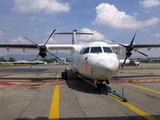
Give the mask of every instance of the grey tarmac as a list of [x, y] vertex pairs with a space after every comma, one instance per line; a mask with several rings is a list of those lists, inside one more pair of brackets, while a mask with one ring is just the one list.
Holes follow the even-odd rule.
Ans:
[[[157, 120], [160, 119], [160, 82], [156, 79], [160, 79], [159, 70], [120, 70], [116, 76], [111, 79], [111, 82], [108, 86], [117, 93], [121, 95], [122, 93], [122, 86], [124, 89], [124, 94], [128, 101], [127, 103], [122, 102], [111, 94], [107, 95], [103, 92], [94, 91], [95, 87], [92, 85], [93, 81], [87, 79], [79, 77], [76, 75], [68, 73], [68, 79], [66, 80], [61, 79], [61, 73], [65, 68], [67, 66], [49, 65], [37, 65], [30, 69], [29, 66], [24, 67], [12, 68], [0, 68], [0, 120], [49, 120], [47, 119], [56, 120], [120, 120], [140, 120], [153, 119]], [[59, 99], [57, 112], [59, 113], [58, 118], [50, 118], [51, 106], [58, 103], [52, 103], [55, 91], [55, 86], [59, 86], [59, 90], [58, 94], [60, 99]], [[150, 82], [137, 82], [142, 80], [146, 81], [150, 80]], [[125, 82], [128, 80], [130, 82]], [[132, 81], [137, 80], [136, 82]]]

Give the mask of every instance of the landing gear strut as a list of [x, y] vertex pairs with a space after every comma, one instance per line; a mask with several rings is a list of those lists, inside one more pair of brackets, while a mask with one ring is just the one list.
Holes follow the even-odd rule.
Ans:
[[101, 91], [103, 81], [96, 81], [97, 88], [95, 88], [95, 90], [100, 91]]
[[[96, 81], [97, 88], [96, 89], [97, 91], [101, 91], [103, 87], [103, 85], [106, 85], [102, 83], [105, 81], [99, 80], [101, 81]], [[109, 80], [105, 80], [106, 84], [109, 84]]]
[[62, 79], [63, 79], [67, 80], [68, 76], [67, 75], [67, 70], [65, 70], [65, 71], [61, 73], [62, 77]]

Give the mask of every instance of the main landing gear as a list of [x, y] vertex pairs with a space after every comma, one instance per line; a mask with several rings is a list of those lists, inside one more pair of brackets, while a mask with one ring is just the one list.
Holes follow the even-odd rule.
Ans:
[[65, 71], [61, 73], [62, 79], [63, 79], [67, 80], [68, 76], [67, 75], [67, 70], [65, 70]]

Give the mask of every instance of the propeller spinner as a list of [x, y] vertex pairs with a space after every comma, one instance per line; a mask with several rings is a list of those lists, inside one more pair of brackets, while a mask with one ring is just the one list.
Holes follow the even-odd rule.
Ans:
[[[46, 46], [47, 43], [53, 34], [55, 33], [56, 29], [54, 30], [53, 31], [48, 38], [45, 43], [46, 44], [40, 45], [39, 45], [34, 42], [28, 38], [24, 36], [24, 38], [25, 38], [29, 41], [36, 45], [39, 49], [39, 53], [36, 58], [35, 60], [37, 60], [37, 59], [40, 55], [43, 59], [44, 58], [48, 55], [46, 54], [49, 53], [54, 56], [58, 59], [61, 60], [61, 59], [49, 51], [48, 50]], [[30, 68], [32, 67], [34, 63], [33, 62]]]
[[[149, 56], [147, 55], [146, 54], [139, 51], [135, 49], [134, 48], [133, 42], [134, 42], [135, 37], [137, 33], [137, 30], [133, 38], [132, 39], [131, 43], [128, 45], [127, 46], [123, 44], [119, 43], [118, 44], [126, 48], [126, 57], [122, 65], [122, 69], [123, 68], [126, 61], [128, 57], [130, 57], [132, 54], [132, 50], [133, 50], [145, 56]], [[115, 42], [115, 41], [111, 40], [114, 42]], [[117, 43], [118, 42], [116, 42], [116, 43]]]

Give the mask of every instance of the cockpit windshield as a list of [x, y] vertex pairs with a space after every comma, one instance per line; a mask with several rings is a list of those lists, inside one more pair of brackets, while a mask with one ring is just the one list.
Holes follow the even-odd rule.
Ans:
[[103, 47], [104, 53], [113, 53], [113, 52], [110, 47]]
[[102, 51], [101, 47], [91, 47], [91, 49], [90, 53], [102, 53]]
[[85, 50], [81, 53], [84, 54], [89, 53], [89, 47], [85, 48]]
[[81, 50], [79, 54], [83, 54], [92, 53], [103, 53], [101, 52], [108, 53], [114, 53], [114, 51], [109, 47], [102, 47], [98, 46], [100, 47], [85, 47]]

